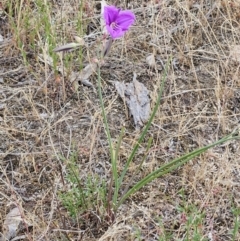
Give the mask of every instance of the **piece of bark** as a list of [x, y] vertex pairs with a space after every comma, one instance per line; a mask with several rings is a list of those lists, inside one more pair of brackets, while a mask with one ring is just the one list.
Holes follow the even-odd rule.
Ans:
[[22, 219], [21, 214], [19, 210], [19, 208], [14, 208], [7, 214], [5, 220], [3, 224], [3, 234], [1, 238], [0, 236], [0, 241], [6, 241], [11, 239], [12, 238], [16, 237], [18, 230], [20, 222], [21, 224]]
[[150, 103], [149, 92], [145, 86], [136, 79], [136, 74], [134, 73], [133, 81], [131, 83], [127, 83], [127, 84], [116, 81], [115, 82], [115, 87], [118, 93], [125, 102], [126, 102], [130, 112], [133, 117], [135, 126], [138, 129], [142, 127], [148, 120], [150, 115], [151, 108], [150, 107]]

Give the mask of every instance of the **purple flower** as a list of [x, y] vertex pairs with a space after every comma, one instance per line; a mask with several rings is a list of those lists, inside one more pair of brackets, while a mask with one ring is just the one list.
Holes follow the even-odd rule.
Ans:
[[111, 35], [112, 39], [115, 39], [123, 36], [124, 34], [134, 22], [135, 20], [135, 16], [132, 11], [128, 10], [126, 10], [122, 11], [122, 10], [117, 8], [114, 6], [105, 6], [104, 9], [104, 17], [106, 25], [107, 30], [110, 35]]

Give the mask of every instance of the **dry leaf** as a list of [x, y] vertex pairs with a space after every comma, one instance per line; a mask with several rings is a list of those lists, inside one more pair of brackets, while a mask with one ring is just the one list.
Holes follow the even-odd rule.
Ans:
[[[80, 73], [78, 73], [72, 72], [71, 76], [70, 77], [70, 81], [74, 86], [79, 81], [80, 81], [85, 85], [90, 87], [94, 87], [93, 86], [90, 81], [89, 83], [89, 78], [92, 74], [96, 72], [98, 64], [94, 62], [93, 63], [89, 63], [84, 69], [82, 69]], [[75, 86], [75, 87], [76, 88], [78, 86]]]
[[133, 81], [131, 83], [127, 84], [122, 83], [117, 81], [115, 81], [115, 86], [117, 91], [121, 97], [125, 100], [127, 104], [131, 114], [133, 117], [135, 126], [138, 129], [143, 126], [143, 124], [147, 122], [149, 118], [151, 109], [150, 108], [150, 104], [149, 93], [146, 87], [141, 83], [136, 80], [136, 74], [134, 73]]
[[150, 54], [152, 55], [149, 55], [146, 59], [147, 64], [152, 68], [154, 68], [156, 65], [155, 58], [154, 54]]
[[74, 50], [80, 46], [84, 44], [80, 43], [68, 43], [68, 44], [57, 47], [52, 51], [56, 52], [69, 51], [70, 51]]
[[[97, 65], [96, 63], [95, 63], [87, 65], [79, 74], [79, 73], [72, 71], [70, 78], [70, 81], [73, 85], [74, 90], [76, 90], [78, 89], [78, 85], [77, 81], [81, 81], [82, 84], [90, 87], [94, 87], [93, 86], [88, 80], [92, 73], [96, 71]], [[53, 67], [53, 60], [50, 56], [46, 55], [44, 56], [41, 54], [39, 54], [38, 58], [40, 61]], [[62, 67], [58, 66], [57, 65], [57, 70], [63, 75], [65, 75], [63, 70]]]
[[8, 213], [3, 224], [3, 236], [1, 240], [1, 241], [8, 240], [16, 236], [18, 231], [18, 227], [20, 223], [22, 220], [21, 214], [19, 210], [19, 208], [14, 208]]
[[82, 44], [80, 45], [85, 45], [85, 42], [83, 38], [76, 36], [74, 36], [75, 39], [77, 43]]
[[85, 80], [89, 79], [89, 78], [92, 74], [96, 72], [98, 64], [94, 62], [93, 63], [89, 63], [84, 69], [82, 69], [78, 78], [79, 79], [82, 81]]

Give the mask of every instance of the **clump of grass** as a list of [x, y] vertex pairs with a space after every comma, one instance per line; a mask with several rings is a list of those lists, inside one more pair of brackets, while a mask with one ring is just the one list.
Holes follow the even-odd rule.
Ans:
[[96, 211], [100, 217], [106, 213], [107, 201], [107, 186], [105, 180], [101, 179], [98, 175], [89, 175], [83, 181], [79, 176], [79, 168], [77, 164], [77, 152], [73, 152], [68, 159], [62, 158], [66, 165], [67, 169], [67, 173], [66, 177], [67, 185], [66, 191], [59, 192], [59, 196], [61, 200], [63, 205], [67, 210], [72, 217], [76, 218], [82, 214], [88, 211]]
[[159, 232], [159, 236], [158, 241], [167, 241], [172, 240], [172, 235], [173, 237], [172, 231], [168, 229], [167, 231], [166, 228], [165, 228], [162, 220], [159, 216], [158, 220]]
[[27, 64], [27, 53], [26, 46], [28, 45], [27, 42], [26, 36], [30, 29], [31, 10], [29, 6], [29, 4], [24, 5], [23, 1], [16, 1], [18, 2], [12, 1], [8, 1], [7, 4], [7, 13], [9, 21], [12, 34], [13, 37], [14, 35], [13, 41], [14, 39], [13, 44], [16, 49], [20, 50], [22, 56], [25, 64]]
[[186, 206], [178, 207], [178, 210], [181, 214], [182, 219], [181, 222], [180, 226], [181, 226], [179, 231], [183, 234], [182, 240], [187, 241], [196, 241], [201, 240], [205, 241], [209, 240], [205, 237], [204, 238], [203, 229], [204, 223], [205, 213], [197, 207], [193, 205], [188, 205], [186, 202]]
[[141, 234], [141, 230], [139, 228], [135, 228], [133, 235], [134, 239], [134, 240], [139, 241], [143, 240], [142, 239]]
[[236, 241], [239, 236], [240, 222], [240, 208], [235, 206], [235, 204], [232, 208], [232, 213], [234, 217], [234, 219], [233, 228], [231, 232], [232, 234], [232, 240], [234, 241], [235, 239]]
[[[15, 1], [11, 0], [7, 2], [7, 13], [13, 38], [13, 43], [16, 50], [20, 51], [22, 57], [25, 65], [28, 65], [28, 53], [41, 54], [47, 61], [49, 56], [52, 60], [53, 69], [57, 74], [57, 65], [59, 61], [58, 55], [53, 51], [59, 41], [65, 42], [66, 38], [70, 38], [72, 37], [66, 34], [58, 27], [64, 25], [65, 25], [60, 18], [63, 18], [64, 13], [64, 9], [60, 9], [62, 13], [55, 14], [54, 5], [49, 1], [43, 1], [37, 0], [33, 2], [27, 1]], [[78, 35], [82, 36], [84, 34], [83, 13], [83, 1], [79, 4], [78, 19], [76, 25]], [[73, 55], [69, 54], [70, 55], [64, 55], [63, 63], [68, 70], [73, 62]], [[83, 58], [81, 46], [79, 49], [79, 63], [81, 67], [82, 65]], [[64, 22], [69, 20], [64, 18]], [[67, 30], [67, 32], [71, 30]]]
[[[54, 21], [51, 16], [52, 6], [50, 2], [46, 1], [40, 1], [38, 0], [34, 2], [26, 1], [14, 1], [12, 0], [7, 2], [7, 13], [12, 33], [14, 37], [14, 43], [15, 49], [19, 50], [23, 59], [25, 65], [28, 66], [28, 59], [27, 57], [29, 52], [38, 53], [39, 51], [46, 55], [49, 54], [53, 59], [54, 66], [56, 67], [56, 55], [52, 50], [54, 49], [56, 40], [56, 30], [53, 23]], [[31, 11], [33, 7], [36, 11]]]

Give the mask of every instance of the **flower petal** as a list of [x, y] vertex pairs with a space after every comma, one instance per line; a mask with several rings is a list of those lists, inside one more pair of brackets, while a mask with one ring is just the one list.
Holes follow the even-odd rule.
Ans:
[[114, 39], [115, 39], [123, 36], [125, 31], [121, 31], [123, 30], [120, 28], [118, 28], [114, 29], [108, 25], [106, 25], [107, 30], [111, 36], [113, 40]]
[[118, 15], [116, 20], [115, 20], [118, 26], [124, 31], [128, 30], [130, 26], [134, 23], [135, 19], [135, 16], [132, 11], [128, 10], [124, 10], [126, 11], [121, 11]]
[[114, 6], [105, 6], [104, 9], [104, 17], [106, 25], [110, 25], [111, 23], [116, 21], [118, 15], [120, 10]]

